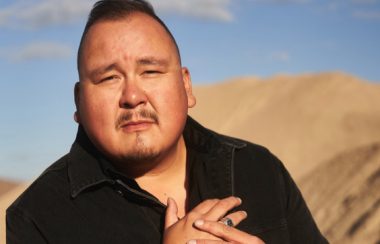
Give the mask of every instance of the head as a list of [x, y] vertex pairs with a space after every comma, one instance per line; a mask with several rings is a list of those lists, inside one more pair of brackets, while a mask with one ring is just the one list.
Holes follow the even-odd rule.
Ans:
[[149, 3], [144, 0], [100, 0], [95, 3], [90, 13], [80, 41], [77, 56], [77, 67], [79, 75], [80, 73], [80, 68], [83, 45], [84, 38], [92, 25], [99, 21], [106, 20], [119, 20], [125, 17], [127, 17], [133, 13], [138, 12], [144, 13], [156, 20], [166, 31], [172, 40], [176, 48], [178, 56], [180, 57], [180, 52], [177, 44], [175, 39], [170, 31], [163, 21], [156, 15], [154, 9]]
[[152, 7], [144, 1], [130, 0], [106, 0], [97, 2], [91, 12], [83, 34], [78, 52], [78, 71], [80, 81], [75, 85], [76, 121], [81, 124], [94, 145], [109, 158], [116, 163], [153, 161], [162, 157], [174, 150], [182, 137], [182, 132], [186, 121], [188, 108], [195, 105], [195, 99], [192, 94], [190, 74], [187, 68], [181, 67], [179, 51], [173, 36], [163, 22], [156, 16]]

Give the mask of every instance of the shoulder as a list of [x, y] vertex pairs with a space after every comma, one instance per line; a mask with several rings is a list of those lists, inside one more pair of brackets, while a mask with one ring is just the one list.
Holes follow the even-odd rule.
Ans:
[[65, 155], [50, 166], [16, 199], [7, 209], [7, 214], [12, 212], [20, 214], [22, 213], [25, 214], [36, 212], [37, 209], [46, 208], [48, 204], [55, 201], [59, 201], [60, 198], [69, 197], [70, 193], [68, 178], [67, 173], [67, 163], [68, 155]]
[[278, 201], [280, 197], [282, 200], [286, 198], [286, 189], [289, 183], [294, 183], [290, 175], [282, 162], [267, 148], [261, 145], [237, 138], [220, 134], [213, 132], [220, 142], [228, 147], [232, 148], [233, 154], [231, 162], [232, 162], [233, 171], [236, 190], [243, 189], [249, 191], [260, 193], [266, 192], [264, 195], [268, 197], [274, 197]]
[[277, 170], [283, 167], [282, 163], [269, 149], [264, 146], [238, 138], [225, 135], [214, 132], [215, 137], [221, 142], [219, 143], [229, 146], [233, 148], [235, 160], [235, 164], [242, 164], [248, 167], [257, 167], [255, 166], [265, 167], [265, 166], [269, 167], [273, 170]]
[[219, 133], [204, 127], [196, 121], [189, 117], [187, 125], [185, 129], [185, 138], [193, 148], [197, 148], [200, 151], [207, 151], [216, 154], [220, 154], [221, 150], [227, 156], [232, 154], [233, 160], [231, 161], [236, 172], [244, 174], [260, 174], [264, 173], [278, 176], [278, 172], [281, 172], [285, 169], [281, 161], [275, 156], [265, 147], [252, 142]]

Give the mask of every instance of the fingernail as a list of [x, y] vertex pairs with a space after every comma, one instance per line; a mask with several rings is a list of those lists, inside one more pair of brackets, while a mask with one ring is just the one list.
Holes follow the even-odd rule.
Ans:
[[199, 227], [203, 225], [204, 223], [204, 221], [202, 220], [196, 220], [194, 223], [194, 225]]
[[240, 202], [238, 203], [242, 203], [242, 199], [238, 197], [237, 196], [237, 200]]
[[242, 211], [243, 214], [246, 218], [247, 216], [248, 215], [246, 211]]
[[186, 243], [188, 244], [196, 244], [197, 243], [196, 240], [191, 240]]

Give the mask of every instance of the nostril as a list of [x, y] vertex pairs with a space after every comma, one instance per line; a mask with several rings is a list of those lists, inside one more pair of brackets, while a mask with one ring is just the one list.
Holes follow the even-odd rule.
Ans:
[[146, 97], [145, 95], [139, 96], [134, 95], [134, 96], [127, 97], [123, 97], [121, 100], [120, 105], [121, 108], [130, 109], [132, 109], [140, 105], [142, 105], [146, 103], [147, 102]]
[[123, 108], [127, 109], [131, 109], [134, 107], [129, 104], [127, 103], [122, 103], [120, 107]]
[[145, 91], [135, 83], [133, 82], [126, 82], [123, 92], [120, 99], [120, 107], [129, 109], [134, 108], [138, 106], [147, 102], [147, 97]]

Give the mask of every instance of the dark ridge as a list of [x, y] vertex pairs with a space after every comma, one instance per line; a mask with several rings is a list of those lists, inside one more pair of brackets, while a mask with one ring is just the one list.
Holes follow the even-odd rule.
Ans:
[[372, 174], [368, 177], [367, 182], [368, 185], [372, 185], [376, 180], [380, 178], [380, 168], [378, 169]]
[[380, 205], [380, 199], [378, 199], [373, 205], [370, 209], [365, 212], [352, 224], [350, 228], [347, 232], [348, 236], [352, 237], [365, 223], [377, 209]]
[[346, 209], [351, 207], [352, 203], [356, 198], [356, 196], [350, 195], [349, 195], [345, 197], [342, 203], [343, 203], [343, 205]]
[[[365, 154], [361, 160], [363, 162], [368, 162], [374, 157], [376, 152], [378, 151], [379, 147], [380, 147], [378, 143], [374, 144], [373, 144], [367, 149]], [[363, 152], [364, 151], [360, 152], [363, 153]]]

